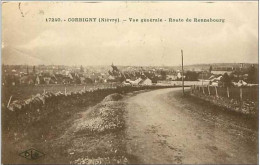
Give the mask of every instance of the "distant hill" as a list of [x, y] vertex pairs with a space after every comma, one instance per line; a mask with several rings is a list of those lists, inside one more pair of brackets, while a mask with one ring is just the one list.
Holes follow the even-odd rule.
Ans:
[[220, 69], [225, 69], [238, 68], [242, 67], [243, 68], [248, 68], [253, 65], [254, 65], [254, 67], [258, 68], [258, 64], [254, 63], [214, 63], [210, 64], [197, 64], [184, 66], [184, 68], [188, 69], [189, 70], [208, 70], [211, 65], [213, 70]]
[[[212, 66], [212, 70], [230, 70], [233, 68], [240, 68], [243, 64], [243, 68], [248, 68], [252, 65], [254, 65], [258, 70], [258, 64], [256, 63], [213, 63], [211, 64], [202, 64], [184, 65], [184, 70], [199, 71], [205, 70], [209, 70], [210, 66]], [[115, 64], [121, 72], [122, 71], [126, 71], [147, 70], [175, 70], [173, 71], [181, 70], [181, 65], [177, 66], [123, 66]], [[39, 71], [44, 70], [42, 71], [57, 70], [80, 70], [80, 66], [75, 66], [55, 65], [36, 65], [36, 70]], [[88, 72], [94, 72], [107, 73], [111, 69], [111, 65], [103, 65], [99, 66], [83, 66], [87, 71]], [[2, 65], [3, 68], [14, 69], [25, 72], [28, 66], [30, 73], [32, 70], [33, 66], [31, 65]]]
[[[209, 70], [210, 66], [212, 66], [212, 69], [215, 70], [230, 70], [233, 68], [241, 68], [239, 67], [243, 66], [243, 68], [248, 68], [253, 65], [257, 68], [258, 68], [258, 64], [254, 63], [214, 63], [210, 64], [198, 64], [188, 65], [184, 65], [184, 70], [191, 70], [196, 71]], [[155, 69], [172, 70], [181, 70], [181, 65], [177, 66], [117, 66], [122, 70], [133, 70], [138, 69], [136, 70], [143, 68], [144, 70], [149, 69]]]

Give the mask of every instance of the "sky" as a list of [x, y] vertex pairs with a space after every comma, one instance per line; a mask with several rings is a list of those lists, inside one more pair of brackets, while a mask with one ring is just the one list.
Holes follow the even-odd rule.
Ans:
[[[152, 66], [177, 66], [181, 64], [181, 50], [183, 50], [185, 65], [197, 64], [220, 63], [258, 63], [258, 14], [257, 1], [245, 2], [233, 2], [235, 1], [209, 3], [203, 2], [168, 2], [115, 2], [84, 3], [80, 2], [13, 2], [3, 3], [2, 8], [2, 64], [22, 64], [37, 65], [41, 64], [50, 65], [110, 65], [112, 62], [117, 65]], [[129, 18], [161, 18], [164, 20], [171, 18], [191, 18], [203, 18], [225, 19], [225, 23], [201, 23], [189, 22], [175, 23], [166, 21], [154, 23], [134, 23], [128, 22]], [[61, 18], [66, 21], [69, 18], [119, 18], [121, 22], [117, 23], [79, 22], [46, 22], [46, 18]]]

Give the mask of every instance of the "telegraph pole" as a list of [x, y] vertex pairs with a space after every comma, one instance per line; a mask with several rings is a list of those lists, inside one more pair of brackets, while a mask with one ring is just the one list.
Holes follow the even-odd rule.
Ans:
[[184, 96], [184, 75], [183, 62], [183, 50], [181, 50], [182, 64], [182, 84], [183, 94]]
[[202, 69], [202, 87], [204, 82], [204, 76], [203, 78], [204, 74], [204, 71]]

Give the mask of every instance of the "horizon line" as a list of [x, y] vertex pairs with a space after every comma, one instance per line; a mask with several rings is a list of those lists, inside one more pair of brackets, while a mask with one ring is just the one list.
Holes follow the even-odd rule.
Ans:
[[[33, 64], [35, 65], [31, 64], [6, 64], [2, 63], [2, 65], [20, 66], [38, 66], [42, 65], [47, 66], [85, 66], [85, 67], [89, 66], [93, 67], [98, 66], [111, 66], [112, 62], [111, 64], [97, 65], [88, 65], [78, 64], [74, 65], [58, 64]], [[184, 63], [184, 66], [203, 65], [208, 65], [225, 64], [254, 64], [258, 65], [260, 63], [256, 62], [257, 63], [253, 62], [222, 62], [224, 63], [218, 62], [220, 63], [198, 63], [185, 65]], [[177, 65], [127, 65], [113, 64], [116, 66], [125, 66], [142, 67], [176, 67], [181, 66], [181, 64]]]

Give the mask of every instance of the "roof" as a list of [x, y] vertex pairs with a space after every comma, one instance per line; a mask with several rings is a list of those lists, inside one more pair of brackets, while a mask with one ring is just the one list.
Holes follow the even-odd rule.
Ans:
[[222, 75], [226, 73], [228, 74], [228, 75], [232, 73], [232, 71], [211, 71], [212, 74], [218, 75]]

